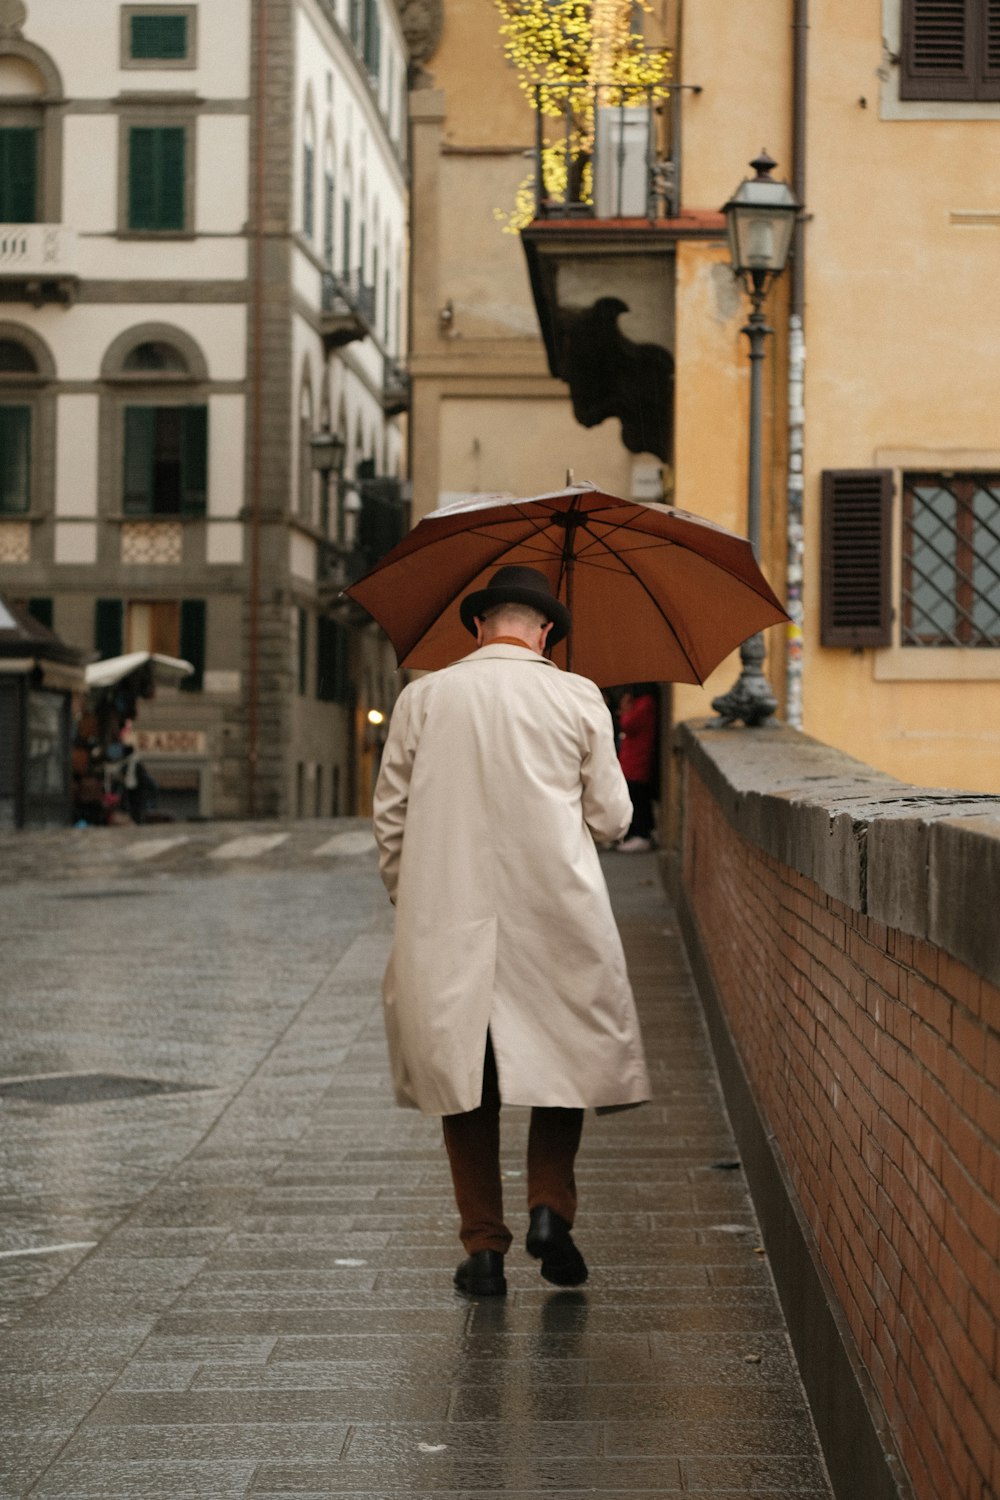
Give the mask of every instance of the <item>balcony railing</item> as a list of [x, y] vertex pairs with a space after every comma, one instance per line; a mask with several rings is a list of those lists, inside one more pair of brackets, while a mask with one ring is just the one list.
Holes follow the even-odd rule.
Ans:
[[546, 138], [546, 128], [557, 125], [549, 104], [547, 113], [542, 114], [543, 87], [536, 89], [535, 210], [537, 218], [656, 219], [675, 216], [679, 210], [679, 185], [674, 155], [664, 145], [663, 119], [666, 85], [631, 91], [616, 86], [567, 84], [547, 87], [562, 103], [561, 118], [553, 138]]
[[338, 592], [360, 577], [382, 559], [405, 535], [409, 527], [409, 507], [398, 479], [382, 477], [361, 477], [355, 482], [347, 481], [345, 486], [357, 495], [354, 508], [348, 515], [348, 507], [341, 508], [338, 529], [342, 531], [341, 539], [321, 542], [317, 548], [317, 584], [322, 590]]
[[341, 314], [345, 312], [356, 315], [364, 321], [370, 330], [375, 324], [376, 294], [374, 286], [364, 283], [360, 269], [348, 272], [327, 271], [323, 273], [322, 296], [322, 310], [324, 314]]
[[408, 530], [408, 505], [404, 500], [400, 483], [396, 478], [382, 478], [361, 479], [359, 486], [361, 509], [358, 519], [357, 543], [368, 567], [372, 567], [402, 539]]
[[0, 224], [0, 300], [25, 300], [38, 304], [48, 301], [72, 302], [79, 279], [77, 234], [74, 230], [59, 224]]
[[383, 368], [382, 395], [382, 409], [387, 416], [395, 416], [409, 409], [411, 387], [409, 374], [403, 365], [386, 356]]

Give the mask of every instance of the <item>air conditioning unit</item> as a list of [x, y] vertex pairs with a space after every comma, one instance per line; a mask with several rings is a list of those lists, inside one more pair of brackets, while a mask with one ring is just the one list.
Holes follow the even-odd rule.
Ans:
[[596, 110], [594, 165], [594, 205], [596, 218], [645, 217], [648, 213], [651, 112], [646, 105], [624, 107], [602, 106]]

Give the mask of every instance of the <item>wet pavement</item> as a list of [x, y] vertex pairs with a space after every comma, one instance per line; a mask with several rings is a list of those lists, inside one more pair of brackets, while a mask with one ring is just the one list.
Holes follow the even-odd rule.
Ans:
[[[656, 1098], [640, 1111], [587, 1120], [579, 1168], [578, 1239], [592, 1270], [585, 1289], [550, 1290], [517, 1242], [507, 1261], [508, 1299], [469, 1302], [450, 1286], [460, 1251], [438, 1123], [395, 1108], [389, 1090], [378, 991], [392, 926], [366, 824], [341, 822], [97, 830], [0, 838], [0, 1496], [279, 1500], [410, 1495], [468, 1497], [728, 1495], [828, 1499], [830, 1491], [745, 1188], [683, 952], [650, 855], [604, 860], [641, 1010]], [[526, 1111], [504, 1114], [508, 1219], [521, 1223]]]

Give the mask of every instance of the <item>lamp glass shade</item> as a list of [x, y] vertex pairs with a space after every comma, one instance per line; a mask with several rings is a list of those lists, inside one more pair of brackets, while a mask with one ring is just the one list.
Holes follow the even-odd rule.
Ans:
[[799, 206], [787, 184], [766, 179], [746, 179], [724, 208], [731, 261], [736, 273], [759, 271], [776, 275], [783, 270], [787, 260]]
[[346, 453], [346, 442], [340, 434], [325, 429], [312, 434], [309, 440], [312, 466], [314, 470], [323, 473], [341, 473]]

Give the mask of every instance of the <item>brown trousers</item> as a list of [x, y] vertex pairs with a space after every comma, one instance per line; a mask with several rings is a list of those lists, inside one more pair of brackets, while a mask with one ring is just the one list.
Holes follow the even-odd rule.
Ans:
[[[500, 1157], [500, 1098], [496, 1065], [492, 1045], [488, 1038], [485, 1058], [482, 1101], [476, 1110], [443, 1117], [443, 1130], [461, 1222], [460, 1237], [468, 1255], [488, 1248], [506, 1254], [513, 1238], [504, 1221]], [[583, 1109], [536, 1107], [531, 1112], [527, 1157], [528, 1209], [546, 1204], [572, 1226], [577, 1202], [574, 1166], [582, 1131]]]

